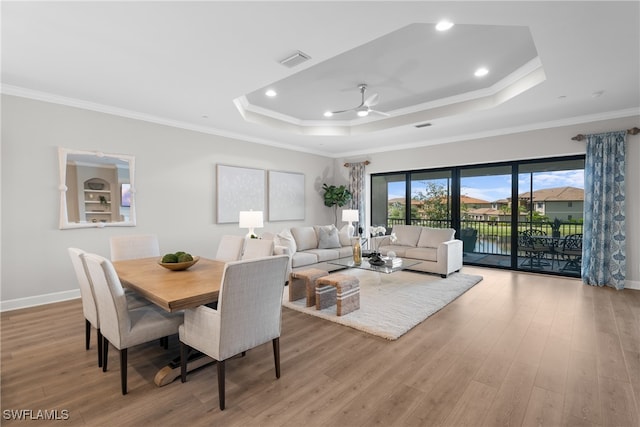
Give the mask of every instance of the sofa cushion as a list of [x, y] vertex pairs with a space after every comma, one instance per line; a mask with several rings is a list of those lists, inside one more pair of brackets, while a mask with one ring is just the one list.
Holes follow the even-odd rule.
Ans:
[[451, 228], [438, 228], [422, 227], [419, 240], [417, 246], [420, 247], [437, 248], [440, 243], [448, 241], [453, 239], [455, 234], [455, 230]]
[[405, 253], [405, 257], [418, 260], [430, 261], [437, 262], [437, 248], [428, 247], [430, 248], [424, 248], [411, 248], [407, 249]]
[[307, 252], [296, 252], [292, 257], [292, 267], [294, 268], [314, 264], [318, 263], [318, 258], [316, 254]]
[[340, 229], [339, 233], [339, 237], [341, 246], [350, 246], [352, 245], [351, 238], [353, 236], [354, 232], [354, 226], [350, 225], [351, 224], [346, 224]]
[[314, 227], [308, 226], [306, 227], [291, 227], [291, 233], [295, 240], [297, 251], [302, 251], [310, 249], [316, 249], [318, 246], [317, 236]]
[[318, 230], [318, 248], [323, 249], [340, 248], [341, 246], [339, 237], [339, 233], [335, 225], [330, 227], [320, 227]]
[[353, 248], [350, 246], [344, 246], [339, 249], [338, 250], [339, 254], [338, 257], [340, 258], [349, 257], [353, 256]]
[[318, 262], [321, 262], [335, 260], [339, 258], [339, 249], [311, 249], [304, 252], [307, 253], [314, 254], [317, 258]]
[[420, 236], [422, 227], [409, 225], [396, 225], [393, 227], [393, 231], [397, 239], [395, 243], [396, 245], [405, 246], [409, 246], [416, 247]]
[[284, 229], [279, 233], [275, 235], [274, 243], [278, 246], [282, 246], [287, 248], [289, 254], [294, 254], [297, 250], [296, 242], [291, 233], [288, 229]]

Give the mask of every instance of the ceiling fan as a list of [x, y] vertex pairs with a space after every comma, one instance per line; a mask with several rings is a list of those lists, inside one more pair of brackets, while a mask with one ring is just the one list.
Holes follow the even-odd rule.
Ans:
[[380, 98], [377, 93], [373, 94], [366, 99], [365, 98], [365, 93], [367, 89], [367, 84], [359, 84], [358, 88], [361, 94], [361, 103], [357, 107], [349, 109], [336, 111], [328, 111], [324, 113], [324, 117], [330, 117], [336, 114], [353, 111], [355, 111], [359, 117], [366, 117], [370, 113], [374, 113], [379, 114], [383, 116], [391, 116], [387, 113], [370, 108], [378, 104]]

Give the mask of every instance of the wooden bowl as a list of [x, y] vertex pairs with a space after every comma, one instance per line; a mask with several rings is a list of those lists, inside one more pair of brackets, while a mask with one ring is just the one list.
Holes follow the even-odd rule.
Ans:
[[164, 263], [160, 261], [157, 263], [163, 267], [173, 271], [180, 271], [185, 270], [192, 266], [193, 265], [198, 262], [199, 258], [199, 256], [194, 256], [192, 261], [173, 263]]

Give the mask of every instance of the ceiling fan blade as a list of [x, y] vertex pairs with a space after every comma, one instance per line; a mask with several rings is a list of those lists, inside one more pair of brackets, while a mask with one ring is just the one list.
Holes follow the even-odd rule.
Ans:
[[354, 110], [352, 109], [347, 109], [345, 110], [333, 111], [330, 113], [334, 114], [338, 114], [347, 112], [352, 111]]
[[379, 102], [380, 98], [377, 92], [366, 99], [363, 104], [364, 106], [371, 107], [377, 105]]
[[391, 114], [384, 112], [376, 110], [370, 109], [368, 110], [370, 111], [368, 112], [378, 114], [387, 117], [391, 116]]

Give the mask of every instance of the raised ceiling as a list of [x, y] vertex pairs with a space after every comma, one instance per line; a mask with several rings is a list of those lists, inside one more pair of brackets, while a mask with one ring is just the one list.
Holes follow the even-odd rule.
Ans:
[[[356, 156], [378, 151], [453, 142], [466, 139], [640, 114], [640, 57], [639, 2], [481, 2], [381, 2], [269, 2], [48, 2], [2, 2], [2, 93], [65, 104], [245, 140], [336, 157]], [[392, 113], [389, 118], [373, 114], [361, 119], [350, 113], [323, 118], [323, 111], [356, 107], [360, 102], [359, 83], [369, 84], [367, 94], [379, 93], [380, 101], [375, 109]], [[294, 68], [283, 67], [279, 61], [300, 49], [312, 58]], [[451, 30], [437, 34], [432, 26], [443, 18], [456, 23]], [[472, 74], [479, 65], [489, 68], [489, 74], [479, 79]], [[263, 97], [265, 89], [276, 88], [277, 97]], [[427, 122], [432, 126], [415, 128]]]

